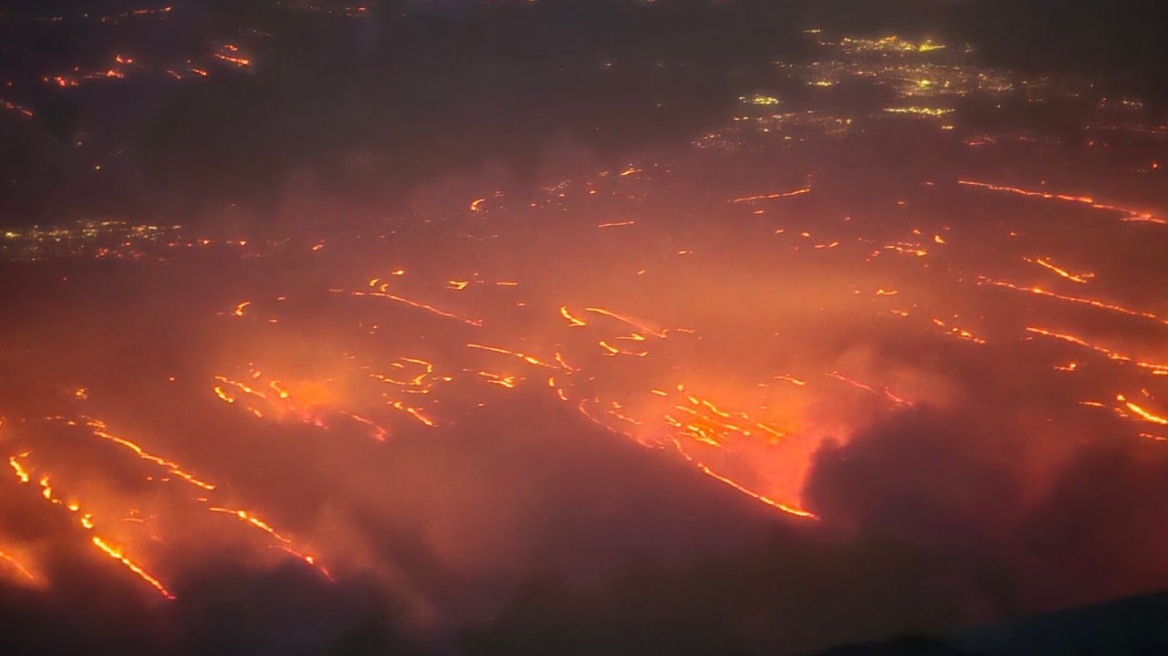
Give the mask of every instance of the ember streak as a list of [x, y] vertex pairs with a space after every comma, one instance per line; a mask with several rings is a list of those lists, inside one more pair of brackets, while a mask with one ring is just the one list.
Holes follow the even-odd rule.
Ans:
[[[954, 626], [1168, 588], [1167, 491], [1143, 482], [1168, 471], [1168, 258], [1164, 116], [1086, 75], [1037, 75], [981, 62], [976, 47], [935, 35], [861, 35], [813, 26], [801, 31], [802, 53], [729, 75], [722, 113], [679, 138], [603, 152], [567, 137], [525, 175], [475, 163], [448, 175], [428, 168], [407, 194], [341, 198], [291, 175], [286, 197], [255, 211], [225, 197], [210, 217], [96, 218], [101, 212], [10, 222], [0, 237], [0, 459], [0, 591], [62, 599], [86, 572], [162, 618], [210, 603], [199, 585], [243, 572], [296, 576], [323, 591], [364, 583], [389, 599], [423, 640], [506, 619], [514, 590], [541, 570], [589, 586], [641, 558], [678, 567], [743, 551], [776, 533], [809, 564], [818, 545], [859, 544], [873, 534], [919, 549], [931, 573], [921, 576], [953, 598]], [[240, 95], [254, 77], [269, 85], [278, 30], [251, 16], [247, 28], [211, 27], [180, 57], [124, 48], [79, 62], [61, 57], [0, 88], [0, 128], [33, 131], [57, 99], [157, 83]], [[352, 30], [354, 67], [372, 54], [378, 5], [280, 1], [274, 9], [288, 25], [307, 16]], [[110, 137], [77, 128], [53, 141], [85, 175], [140, 181]], [[187, 10], [159, 5], [77, 15], [49, 12], [28, 21], [162, 30]], [[1058, 132], [1017, 127], [1036, 106], [1072, 116]], [[369, 152], [353, 149], [335, 177], [382, 175]], [[905, 619], [874, 626], [863, 620], [854, 637], [878, 638], [917, 627]], [[586, 61], [588, 76], [625, 76], [620, 57]], [[430, 16], [487, 10], [421, 1], [408, 9]], [[785, 649], [825, 647], [835, 636], [811, 630]], [[663, 59], [635, 75], [671, 75], [693, 63]], [[541, 3], [492, 3], [496, 11], [537, 11]], [[1006, 581], [993, 591], [974, 570]], [[17, 172], [10, 185], [25, 185], [35, 173]], [[655, 121], [676, 110], [662, 100]]]

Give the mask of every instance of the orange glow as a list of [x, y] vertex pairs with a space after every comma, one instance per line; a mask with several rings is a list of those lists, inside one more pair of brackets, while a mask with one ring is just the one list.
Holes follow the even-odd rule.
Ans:
[[283, 543], [291, 543], [291, 540], [278, 533], [275, 529], [265, 522], [257, 517], [245, 511], [220, 507], [211, 507], [207, 509], [211, 512], [232, 515], [241, 521], [254, 527], [265, 533], [271, 537]]
[[173, 600], [177, 598], [169, 592], [159, 580], [146, 572], [135, 563], [125, 556], [119, 548], [113, 547], [99, 537], [95, 536], [92, 539], [92, 543], [97, 546], [100, 550], [112, 558], [122, 563], [125, 567], [151, 586], [160, 594], [168, 600]]
[[1157, 415], [1147, 410], [1140, 406], [1130, 402], [1122, 395], [1118, 395], [1117, 400], [1123, 403], [1128, 409], [1147, 422], [1159, 425], [1168, 425], [1168, 418]]
[[631, 351], [619, 348], [612, 345], [603, 340], [597, 343], [605, 351], [604, 355], [614, 356], [617, 355], [625, 355], [637, 357], [646, 357], [649, 353], [646, 351]]
[[417, 408], [407, 406], [399, 401], [390, 402], [390, 406], [409, 415], [421, 423], [429, 427], [437, 427], [436, 422]]
[[587, 325], [585, 322], [577, 318], [571, 314], [566, 306], [562, 306], [560, 309], [560, 315], [569, 321], [571, 327], [578, 327]]
[[[349, 294], [353, 296], [364, 297], [372, 297], [383, 298], [413, 307], [419, 309], [447, 318], [457, 320], [465, 324], [476, 327], [482, 327], [482, 321], [480, 320], [466, 318], [421, 302], [414, 301], [395, 295], [383, 292], [370, 292], [350, 291]], [[340, 290], [331, 290], [335, 293], [340, 292]]]
[[1052, 263], [1048, 259], [1040, 258], [1033, 259], [1027, 258], [1022, 259], [1033, 263], [1053, 272], [1057, 275], [1065, 279], [1081, 284], [1085, 284], [1090, 279], [1094, 277], [1094, 273], [1073, 274], [1066, 270]]
[[198, 487], [208, 490], [214, 490], [215, 486], [197, 478], [184, 470], [180, 465], [147, 452], [139, 445], [129, 440], [107, 432], [105, 424], [99, 420], [89, 419], [87, 423], [94, 435], [122, 446], [132, 451], [140, 458], [156, 464], [166, 469], [170, 473]]
[[717, 474], [708, 467], [685, 452], [680, 443], [674, 440], [674, 444], [678, 451], [685, 459], [696, 467], [704, 474], [751, 498], [771, 507], [796, 517], [810, 519], [819, 519], [814, 513], [797, 507], [781, 503], [748, 489], [730, 478]]
[[635, 320], [612, 312], [603, 308], [589, 307], [585, 311], [609, 317], [632, 326], [640, 331], [654, 336], [660, 338], [666, 338], [666, 333], [657, 331]]
[[871, 386], [860, 382], [836, 372], [831, 372], [829, 376], [860, 389], [882, 397], [899, 406], [908, 407], [912, 407], [913, 403], [893, 393], [886, 388], [878, 390]]
[[1025, 287], [1004, 281], [991, 279], [982, 277], [981, 283], [1046, 297], [1068, 302], [1092, 307], [1133, 317], [1148, 319], [1164, 325], [1168, 325], [1168, 320], [1152, 313], [1131, 309], [1115, 304], [1094, 299], [1067, 295], [1048, 291], [1038, 287]]
[[9, 567], [21, 575], [31, 583], [38, 583], [37, 579], [29, 570], [29, 569], [14, 557], [0, 550], [0, 560], [7, 564]]
[[244, 383], [223, 376], [217, 375], [213, 378], [217, 381], [235, 388], [239, 391], [265, 400], [266, 397], [264, 393], [253, 388]]
[[928, 251], [922, 248], [917, 245], [905, 243], [900, 243], [883, 246], [884, 250], [892, 251], [904, 255], [910, 255], [918, 257], [924, 257], [928, 255]]
[[[223, 215], [192, 226], [155, 227], [102, 219], [0, 234], [0, 251], [22, 257], [32, 243], [86, 257], [99, 244], [97, 272], [114, 271], [94, 283], [72, 259], [57, 272], [26, 276], [44, 287], [21, 291], [0, 357], [11, 379], [0, 392], [15, 517], [30, 507], [56, 521], [12, 534], [63, 536], [104, 569], [97, 547], [169, 599], [168, 584], [185, 598], [211, 566], [252, 567], [328, 563], [341, 579], [366, 576], [406, 603], [411, 619], [445, 618], [449, 589], [428, 582], [505, 584], [492, 566], [523, 575], [531, 546], [544, 547], [545, 513], [559, 502], [609, 504], [578, 510], [601, 539], [650, 513], [725, 513], [738, 541], [758, 533], [750, 522], [824, 518], [819, 539], [865, 530], [868, 510], [912, 511], [913, 495], [966, 473], [901, 482], [898, 468], [937, 458], [979, 468], [1004, 466], [1021, 499], [1005, 516], [942, 501], [967, 519], [1020, 523], [1069, 486], [1061, 478], [1090, 447], [1135, 445], [1152, 459], [1168, 431], [1168, 354], [1156, 323], [1168, 327], [1168, 310], [1154, 294], [1158, 228], [1117, 223], [1160, 219], [1090, 197], [951, 179], [957, 169], [1076, 181], [1090, 179], [1041, 145], [1013, 165], [1015, 131], [973, 154], [960, 145], [968, 126], [945, 135], [934, 121], [893, 121], [878, 108], [778, 113], [752, 106], [706, 150], [696, 143], [635, 153], [644, 170], [593, 158], [572, 132], [546, 152], [571, 161], [538, 163], [531, 181], [488, 152], [495, 139], [469, 144], [482, 161], [445, 177], [429, 166], [365, 197], [329, 199], [357, 187], [311, 184], [273, 206], [208, 202]], [[193, 61], [169, 60], [178, 80], [119, 54], [115, 71], [192, 91], [262, 79], [230, 68], [265, 64], [270, 41], [238, 31], [239, 46], [214, 44]], [[911, 79], [866, 79], [894, 95], [908, 85], [931, 105], [953, 107], [982, 87], [948, 67], [921, 66]], [[922, 143], [957, 161], [953, 170], [931, 155], [895, 172], [833, 165], [893, 161], [853, 149], [838, 114], [868, 149], [898, 141], [902, 130], [929, 130]], [[64, 145], [94, 182], [123, 170], [99, 136], [82, 131]], [[361, 149], [337, 151], [338, 174], [363, 188], [393, 163]], [[9, 546], [0, 539], [0, 579], [11, 556], [38, 577], [53, 571], [40, 544]], [[33, 83], [46, 96], [72, 96], [68, 83], [120, 86], [77, 71]], [[1107, 190], [1138, 190], [1150, 150], [1116, 168]], [[399, 534], [421, 541], [425, 571], [404, 571], [392, 548]], [[637, 554], [678, 533], [676, 516], [646, 520]], [[777, 75], [828, 74], [841, 90], [850, 72], [800, 63]], [[914, 430], [960, 439], [914, 449]], [[142, 586], [116, 567], [103, 571], [151, 602]], [[314, 182], [320, 173], [310, 157], [288, 179]], [[604, 495], [580, 495], [599, 475], [615, 479]], [[146, 264], [137, 287], [123, 271], [136, 257]], [[580, 554], [555, 551], [548, 562], [570, 566]], [[192, 79], [195, 64], [208, 65], [218, 81]], [[900, 65], [879, 55], [861, 68]], [[293, 2], [297, 11], [317, 11], [318, 2]], [[624, 559], [623, 542], [601, 556]]]
[[544, 362], [533, 356], [496, 347], [491, 347], [473, 343], [469, 343], [465, 346], [469, 348], [507, 355], [518, 358], [531, 365], [554, 369], [554, 366]]
[[1077, 345], [1099, 353], [1111, 360], [1118, 362], [1132, 364], [1143, 369], [1147, 369], [1154, 375], [1168, 376], [1168, 365], [1139, 361], [1130, 356], [1125, 355], [1104, 347], [1089, 343], [1084, 340], [1073, 335], [1051, 331], [1034, 327], [1026, 327], [1026, 332], [1056, 339]]
[[[91, 540], [100, 550], [122, 563], [127, 569], [149, 584], [164, 597], [171, 600], [175, 598], [163, 585], [158, 579], [146, 572], [135, 563], [123, 555], [121, 549], [115, 548], [99, 537], [93, 536]], [[81, 506], [76, 502], [65, 503], [55, 495], [48, 475], [42, 475], [38, 481], [41, 491], [41, 496], [55, 506], [63, 506], [73, 513], [79, 513]], [[21, 466], [15, 456], [8, 460], [22, 483], [28, 483], [30, 479], [28, 472]], [[83, 513], [79, 519], [80, 526], [91, 531], [94, 527], [91, 513]], [[27, 452], [18, 457], [27, 457]]]
[[1113, 211], [1126, 215], [1123, 220], [1127, 221], [1144, 222], [1168, 225], [1168, 220], [1163, 219], [1146, 212], [1116, 205], [1098, 202], [1090, 196], [1077, 196], [1069, 194], [1029, 190], [1013, 187], [966, 180], [958, 180], [958, 184], [987, 190], [1043, 199], [1083, 204], [1095, 209]]
[[[234, 65], [238, 67], [248, 67], [252, 63], [250, 59], [220, 52], [215, 52], [212, 56], [220, 60]], [[230, 50], [235, 51], [235, 48], [230, 48]]]
[[21, 464], [15, 456], [9, 458], [9, 462], [10, 466], [14, 471], [21, 483], [30, 483], [30, 477], [28, 472]]
[[933, 323], [939, 327], [947, 329], [947, 333], [955, 337], [978, 344], [982, 345], [986, 344], [986, 340], [976, 336], [966, 330], [954, 326], [950, 326], [939, 319], [933, 319]]
[[476, 375], [484, 379], [487, 383], [511, 389], [515, 388], [517, 380], [515, 376], [506, 376], [483, 371], [477, 371]]
[[772, 200], [797, 196], [809, 193], [813, 190], [808, 187], [790, 191], [744, 197], [732, 199], [731, 203], [739, 203], [752, 202], [762, 200]]
[[384, 428], [378, 425], [370, 419], [359, 415], [342, 411], [342, 414], [349, 417], [354, 420], [367, 426], [371, 429], [371, 435], [376, 441], [385, 442], [389, 432]]

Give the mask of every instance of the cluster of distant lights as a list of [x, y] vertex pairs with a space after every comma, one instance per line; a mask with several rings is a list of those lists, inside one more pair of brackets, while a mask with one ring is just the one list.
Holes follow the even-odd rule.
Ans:
[[41, 22], [63, 22], [67, 20], [90, 20], [105, 23], [116, 23], [126, 20], [149, 17], [164, 18], [174, 10], [172, 6], [140, 8], [112, 14], [94, 14], [87, 12], [74, 16], [57, 15], [33, 18], [30, 20]]
[[[840, 54], [827, 62], [814, 62], [804, 68], [808, 86], [829, 87], [850, 79], [871, 80], [894, 87], [903, 98], [963, 95], [971, 89], [992, 93], [1010, 92], [1014, 87], [1003, 75], [956, 62], [950, 57], [938, 62], [935, 57], [957, 51], [948, 45], [931, 40], [913, 41], [893, 35], [877, 39], [869, 39], [845, 37], [836, 42], [818, 39], [816, 43], [821, 47]], [[966, 45], [960, 52], [967, 54], [972, 50]], [[812, 34], [820, 34], [820, 30], [812, 30]]]
[[159, 234], [168, 230], [177, 230], [179, 226], [164, 228], [153, 225], [134, 225], [118, 220], [80, 220], [73, 223], [59, 226], [44, 227], [34, 225], [25, 230], [7, 230], [2, 234], [6, 240], [22, 241], [60, 240], [84, 238], [96, 238], [103, 235], [128, 233], [142, 236]]
[[[810, 108], [775, 111], [787, 102], [768, 92], [738, 96], [738, 102], [750, 110], [733, 117], [733, 124], [747, 126], [754, 132], [775, 134], [787, 142], [801, 141], [804, 135], [841, 136], [853, 132], [859, 125], [857, 118], [876, 119], [879, 115], [934, 120], [941, 131], [956, 130], [952, 119], [958, 112], [953, 105], [921, 102], [930, 99], [942, 101], [979, 94], [998, 101], [1007, 94], [1021, 91], [1028, 102], [1039, 103], [1061, 98], [1076, 99], [1096, 88], [1092, 79], [1079, 75], [1018, 77], [1006, 71], [982, 68], [956, 59], [953, 55], [971, 53], [970, 46], [957, 47], [930, 39], [916, 41], [893, 35], [876, 38], [841, 37], [837, 41], [825, 38], [821, 29], [805, 30], [830, 56], [804, 65], [777, 61], [777, 69], [812, 88], [830, 88], [850, 81], [892, 88], [904, 103], [884, 108], [872, 116], [849, 116], [836, 109]], [[1128, 98], [1104, 99], [1099, 100], [1100, 121], [1090, 127], [1099, 130], [1119, 129], [1155, 136], [1168, 134], [1168, 126], [1149, 126], [1139, 120], [1145, 107], [1142, 102]], [[734, 129], [719, 128], [701, 136], [693, 145], [703, 148], [737, 148], [744, 142]], [[995, 141], [988, 137], [974, 137], [970, 146]]]
[[140, 259], [144, 257], [162, 257], [165, 252], [181, 248], [202, 248], [224, 246], [235, 248], [248, 248], [249, 252], [262, 252], [279, 250], [285, 243], [279, 240], [260, 243], [247, 240], [224, 240], [190, 237], [183, 234], [180, 225], [162, 226], [146, 224], [134, 224], [119, 220], [81, 220], [54, 226], [33, 226], [23, 229], [7, 229], [0, 233], [0, 261], [43, 261], [57, 258], [90, 257], [97, 259]]
[[341, 15], [351, 18], [367, 18], [371, 17], [368, 6], [362, 5], [352, 5], [337, 6], [327, 3], [319, 3], [308, 0], [277, 0], [275, 6], [291, 10], [321, 13], [328, 15]]
[[[762, 133], [781, 133], [786, 141], [796, 140], [790, 132], [795, 129], [806, 129], [823, 134], [848, 134], [855, 122], [853, 118], [813, 110], [783, 112], [757, 115], [758, 111], [772, 110], [782, 105], [784, 101], [775, 95], [762, 92], [738, 97], [740, 104], [753, 108], [751, 114], [735, 117], [734, 122], [752, 124]], [[845, 38], [838, 42], [819, 41], [819, 45], [836, 50], [840, 54], [829, 65], [845, 62], [850, 66], [857, 65], [862, 53], [872, 53], [901, 55], [921, 53], [925, 54], [949, 50], [948, 45], [929, 40], [914, 42], [894, 35], [878, 39]], [[894, 85], [913, 77], [912, 89], [901, 89], [900, 95], [907, 99], [923, 95], [943, 95], [952, 92], [953, 81], [942, 79], [917, 78], [921, 64], [906, 61], [898, 57], [895, 64], [884, 64], [882, 68], [870, 73], [880, 81]], [[955, 112], [953, 108], [916, 105], [886, 107], [883, 113], [931, 119], [945, 118]], [[817, 62], [807, 67], [780, 64], [781, 68], [792, 69], [795, 74], [804, 76], [810, 86], [833, 87], [836, 81], [816, 77], [815, 70], [822, 65]], [[702, 136], [695, 145], [709, 148], [725, 141], [721, 134], [716, 132]], [[807, 34], [820, 35], [822, 30], [808, 30]], [[944, 124], [941, 129], [952, 130], [952, 125]]]
[[[1053, 77], [1043, 76], [1013, 80], [1009, 74], [1000, 70], [984, 69], [959, 61], [951, 53], [969, 55], [973, 49], [967, 45], [960, 48], [931, 40], [915, 41], [893, 35], [875, 39], [844, 37], [837, 41], [817, 39], [818, 46], [841, 53], [842, 57], [804, 66], [808, 86], [831, 87], [848, 80], [872, 80], [894, 87], [902, 97], [931, 97], [964, 96], [973, 91], [994, 96], [1010, 93], [1022, 88], [1030, 102], [1041, 102], [1056, 96], [1073, 98], [1080, 97], [1094, 88], [1093, 82], [1084, 76], [1068, 75]], [[810, 30], [807, 34], [820, 35], [822, 30]], [[938, 56], [946, 57], [939, 61], [933, 61]]]

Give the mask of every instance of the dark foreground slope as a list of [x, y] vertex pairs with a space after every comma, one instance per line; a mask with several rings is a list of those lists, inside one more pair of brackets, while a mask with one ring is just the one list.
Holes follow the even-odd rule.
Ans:
[[905, 637], [887, 641], [841, 646], [821, 652], [815, 656], [1157, 656], [1168, 654], [1168, 591], [1153, 594], [1137, 596], [1065, 611], [1023, 618], [996, 625], [977, 628], [962, 633], [948, 641], [922, 637]]

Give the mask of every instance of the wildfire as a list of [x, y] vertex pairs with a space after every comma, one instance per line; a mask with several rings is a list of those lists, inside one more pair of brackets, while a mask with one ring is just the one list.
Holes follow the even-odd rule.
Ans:
[[958, 180], [959, 185], [973, 187], [995, 192], [1008, 193], [1027, 197], [1081, 204], [1085, 205], [1094, 209], [1112, 211], [1124, 215], [1123, 220], [1127, 221], [1152, 223], [1168, 225], [1168, 220], [1155, 216], [1150, 213], [1135, 209], [1097, 201], [1092, 196], [1078, 196], [1071, 194], [1029, 190], [1021, 188], [967, 180]]
[[1168, 418], [1157, 415], [1127, 400], [1124, 395], [1117, 395], [1117, 400], [1121, 402], [1129, 410], [1145, 421], [1159, 425], [1168, 425]]
[[235, 517], [241, 521], [261, 531], [280, 542], [288, 544], [292, 541], [278, 533], [272, 526], [255, 516], [245, 511], [220, 507], [211, 507], [207, 509], [211, 512], [230, 515]]
[[1, 550], [0, 551], [0, 561], [5, 563], [13, 570], [19, 574], [30, 583], [39, 583], [38, 579], [31, 572], [28, 568], [13, 556]]
[[981, 283], [1050, 298], [1134, 317], [1152, 320], [1160, 324], [1168, 326], [1168, 320], [1153, 313], [1137, 310], [1100, 300], [1051, 292], [1039, 287], [1027, 287], [1014, 284], [1007, 281], [997, 280], [983, 277]]
[[1090, 343], [1080, 338], [1070, 334], [1056, 332], [1036, 327], [1026, 327], [1026, 332], [1033, 334], [1049, 337], [1080, 346], [1086, 348], [1102, 355], [1113, 361], [1131, 364], [1143, 369], [1150, 371], [1153, 375], [1168, 376], [1168, 365], [1142, 361], [1136, 359], [1132, 357], [1095, 344]]
[[[440, 309], [428, 304], [415, 301], [384, 292], [373, 292], [349, 291], [348, 295], [359, 297], [370, 297], [383, 298], [434, 314], [446, 318], [453, 319], [474, 327], [482, 327], [482, 321], [468, 318]], [[340, 290], [329, 290], [335, 293], [347, 293]]]
[[705, 475], [724, 484], [737, 491], [766, 505], [796, 517], [811, 519], [819, 519], [816, 515], [809, 511], [777, 502], [767, 497], [757, 493], [726, 477], [719, 475], [702, 463], [698, 461], [684, 451], [679, 442], [674, 441], [677, 451], [689, 462]]
[[123, 564], [129, 570], [156, 590], [160, 595], [169, 600], [173, 600], [177, 598], [170, 592], [166, 588], [158, 579], [145, 571], [134, 562], [124, 555], [121, 550], [110, 545], [98, 536], [92, 536], [92, 543], [109, 556]]
[[848, 377], [838, 372], [831, 372], [829, 376], [846, 383], [856, 388], [884, 398], [897, 406], [906, 407], [912, 407], [913, 403], [893, 393], [886, 388], [878, 389]]
[[99, 420], [89, 418], [86, 423], [91, 428], [93, 435], [124, 447], [135, 453], [140, 458], [158, 465], [164, 468], [170, 473], [193, 485], [206, 490], [214, 490], [215, 486], [200, 479], [187, 472], [178, 464], [147, 452], [139, 445], [127, 439], [109, 433], [105, 424]]
[[748, 203], [763, 200], [774, 200], [798, 196], [811, 193], [812, 189], [809, 187], [804, 187], [796, 190], [751, 196], [732, 199], [731, 203]]
[[941, 328], [946, 329], [947, 333], [955, 337], [978, 344], [986, 345], [986, 340], [976, 336], [968, 331], [955, 326], [951, 326], [939, 319], [933, 319], [934, 324]]
[[1076, 283], [1083, 284], [1087, 283], [1089, 279], [1094, 277], [1093, 273], [1074, 274], [1052, 263], [1048, 259], [1040, 258], [1033, 259], [1027, 258], [1022, 258], [1026, 261], [1031, 262], [1053, 272], [1060, 277]]
[[515, 357], [531, 365], [536, 366], [555, 369], [555, 367], [533, 356], [496, 347], [485, 346], [479, 344], [469, 343], [465, 346], [472, 349], [476, 349]]
[[[163, 585], [158, 579], [145, 571], [134, 562], [124, 555], [120, 548], [115, 548], [99, 536], [95, 535], [91, 539], [92, 544], [103, 552], [117, 560], [138, 577], [150, 585], [160, 594], [170, 600], [176, 599]], [[53, 505], [63, 507], [68, 511], [76, 515], [80, 515], [79, 524], [88, 531], [94, 530], [95, 526], [90, 513], [81, 513], [81, 505], [76, 502], [65, 502], [55, 494], [48, 475], [42, 475], [37, 482], [41, 490], [41, 497]], [[29, 483], [31, 479], [27, 472], [13, 456], [9, 461], [21, 483]], [[27, 457], [27, 452], [19, 457]]]
[[602, 308], [592, 307], [587, 307], [585, 311], [612, 318], [631, 326], [643, 333], [646, 333], [656, 337], [664, 339], [667, 335], [663, 332], [657, 331], [633, 319], [623, 316]]
[[[109, 402], [109, 378], [78, 376], [47, 387], [62, 427], [70, 448], [93, 449], [101, 457], [66, 460], [64, 448], [11, 447], [8, 467], [31, 506], [68, 518], [69, 528], [168, 599], [174, 596], [154, 574], [156, 542], [190, 539], [173, 528], [178, 518], [282, 558], [285, 553], [331, 577], [321, 559], [340, 569], [349, 547], [307, 521], [280, 527], [280, 492], [288, 486], [236, 480], [252, 465], [301, 457], [289, 471], [368, 485], [352, 456], [393, 459], [410, 455], [404, 441], [417, 434], [442, 440], [474, 429], [472, 408], [514, 402], [542, 404], [578, 423], [588, 422], [719, 484], [706, 484], [799, 519], [818, 519], [797, 496], [802, 479], [823, 439], [845, 440], [921, 404], [944, 406], [976, 396], [962, 370], [940, 383], [945, 395], [927, 388], [949, 372], [1010, 353], [1009, 376], [1067, 386], [1071, 393], [1042, 397], [1071, 415], [1101, 413], [1127, 435], [1160, 441], [1168, 423], [1161, 386], [1168, 369], [1155, 336], [1168, 321], [1155, 306], [1128, 305], [1107, 295], [1139, 292], [1096, 249], [1067, 247], [1073, 236], [1000, 223], [924, 215], [931, 208], [903, 187], [849, 198], [845, 190], [806, 186], [739, 197], [703, 189], [694, 205], [717, 219], [663, 224], [668, 210], [647, 204], [653, 177], [670, 175], [669, 166], [647, 164], [539, 188], [534, 198], [456, 196], [441, 230], [409, 243], [432, 219], [378, 224], [376, 238], [390, 244], [363, 263], [343, 259], [358, 251], [341, 234], [286, 241], [268, 251], [264, 239], [188, 240], [191, 247], [229, 243], [233, 258], [276, 252], [255, 275], [241, 276], [204, 307], [208, 329], [188, 344], [198, 366], [183, 370], [186, 355], [157, 369], [127, 363], [126, 372], [148, 370], [161, 391], [134, 384], [136, 397], [98, 412], [106, 421], [78, 414], [75, 407]], [[1118, 213], [1122, 221], [1164, 222], [1149, 213], [1086, 196], [959, 180], [966, 196], [990, 192]], [[511, 251], [497, 244], [529, 243], [527, 215], [554, 206], [577, 224], [536, 235], [551, 255]], [[206, 426], [172, 428], [146, 404], [166, 409], [197, 380], [182, 418], [209, 411]], [[2, 567], [30, 580], [40, 575], [18, 549], [0, 552]], [[345, 282], [317, 282], [316, 276], [278, 275], [306, 260]], [[73, 468], [106, 467], [109, 462], [126, 462], [128, 475], [110, 467], [74, 488]], [[874, 221], [836, 211], [849, 201], [889, 213]], [[224, 45], [213, 57], [236, 67], [252, 65], [237, 46]], [[778, 228], [755, 215], [800, 205]], [[1074, 294], [1009, 281], [1019, 271]], [[281, 440], [296, 444], [275, 458], [266, 450], [249, 463], [245, 449], [283, 448]], [[753, 192], [775, 188], [761, 176], [732, 185]], [[931, 107], [898, 107], [894, 111], [935, 118], [946, 112]], [[209, 440], [187, 450], [164, 445], [181, 438]], [[1154, 231], [1106, 224], [1099, 233]], [[66, 86], [84, 79], [79, 72], [46, 83]], [[132, 420], [109, 413], [132, 412], [130, 400], [146, 410]], [[307, 312], [299, 299], [328, 298]], [[217, 464], [233, 475], [210, 483]], [[822, 197], [832, 215], [812, 216]], [[165, 429], [122, 429], [154, 421]], [[940, 182], [929, 194], [955, 193]], [[568, 207], [578, 195], [593, 206]], [[117, 66], [137, 66], [130, 57], [120, 57]]]
[[587, 325], [585, 322], [576, 317], [571, 314], [566, 306], [562, 306], [559, 311], [562, 317], [569, 321], [571, 327], [581, 327]]

